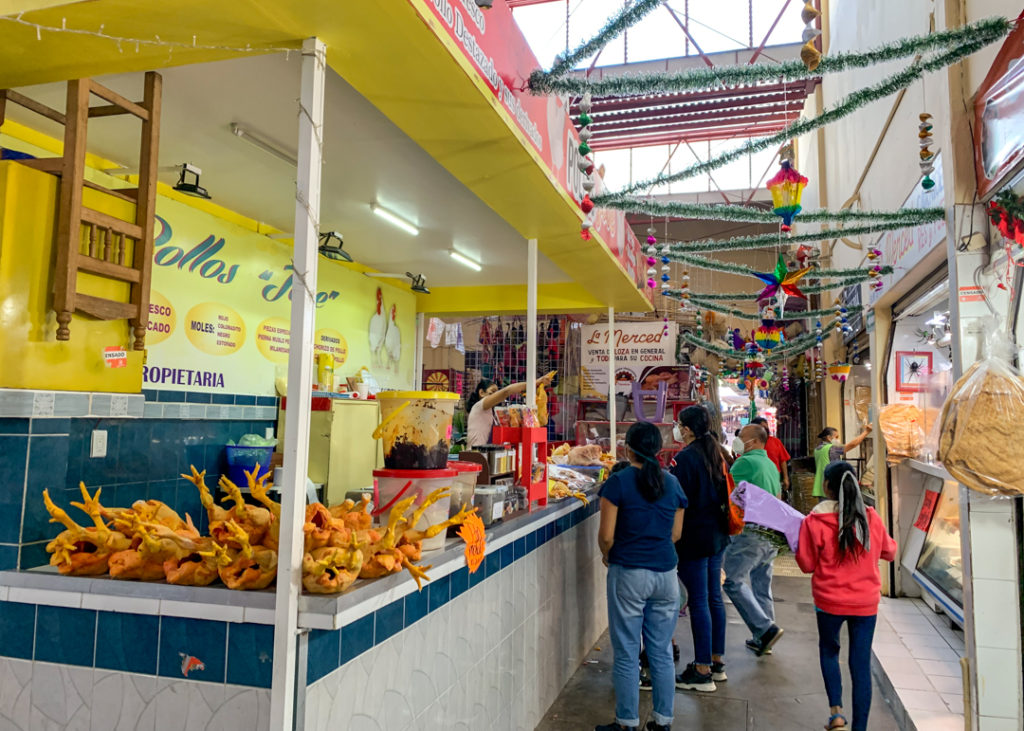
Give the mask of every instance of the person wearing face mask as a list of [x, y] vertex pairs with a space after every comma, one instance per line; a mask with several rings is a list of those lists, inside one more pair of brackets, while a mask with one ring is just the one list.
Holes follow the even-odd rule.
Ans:
[[689, 406], [681, 412], [676, 430], [678, 440], [686, 445], [676, 456], [672, 473], [679, 481], [688, 500], [688, 506], [680, 540], [675, 544], [679, 561], [678, 574], [686, 589], [695, 657], [682, 673], [676, 677], [676, 689], [714, 692], [717, 683], [727, 680], [724, 664], [726, 617], [721, 591], [721, 570], [723, 555], [729, 543], [729, 496], [724, 451], [713, 433], [709, 429], [710, 417], [704, 406]]
[[734, 458], [737, 458], [743, 454], [743, 441], [740, 437], [741, 429], [737, 429], [734, 434], [734, 438], [729, 446]]
[[866, 424], [860, 434], [852, 440], [844, 445], [841, 441], [838, 430], [832, 427], [826, 427], [818, 436], [820, 443], [814, 452], [815, 466], [815, 478], [812, 495], [820, 501], [826, 498], [823, 488], [824, 477], [826, 468], [831, 464], [842, 460], [844, 456], [862, 443], [869, 435], [872, 429], [871, 424]]
[[671, 640], [677, 622], [679, 603], [679, 587], [676, 575], [677, 555], [673, 544], [680, 538], [687, 499], [675, 477], [663, 470], [656, 457], [663, 445], [659, 427], [647, 422], [637, 422], [630, 427], [625, 436], [629, 466], [612, 474], [601, 488], [598, 542], [607, 570], [607, 592], [609, 630], [613, 651], [613, 682], [616, 700], [615, 719], [611, 724], [597, 726], [595, 731], [622, 731], [640, 726], [637, 662], [643, 637], [650, 666], [653, 696], [653, 714], [646, 727], [647, 731], [668, 731], [672, 723], [675, 691]]

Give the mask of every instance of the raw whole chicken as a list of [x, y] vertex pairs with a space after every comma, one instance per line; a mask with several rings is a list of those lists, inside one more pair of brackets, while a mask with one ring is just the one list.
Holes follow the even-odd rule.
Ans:
[[573, 447], [569, 452], [566, 458], [565, 464], [579, 466], [598, 466], [602, 464], [601, 458], [602, 450], [599, 445], [583, 445]]
[[43, 491], [44, 503], [51, 517], [50, 522], [63, 524], [66, 529], [46, 545], [46, 549], [51, 555], [50, 564], [57, 567], [60, 574], [79, 576], [96, 576], [108, 572], [110, 555], [130, 548], [131, 540], [121, 532], [110, 530], [102, 518], [98, 500], [101, 490], [97, 489], [95, 496], [90, 497], [84, 483], [80, 483], [83, 499], [83, 504], [71, 503], [88, 514], [96, 525], [89, 527], [80, 526], [61, 508], [55, 505], [50, 498], [47, 490]]
[[276, 579], [277, 569], [277, 552], [262, 546], [253, 546], [246, 531], [232, 520], [228, 520], [225, 525], [227, 530], [232, 536], [234, 542], [241, 546], [241, 550], [230, 564], [222, 566], [219, 570], [220, 579], [230, 590], [257, 590], [265, 588]]

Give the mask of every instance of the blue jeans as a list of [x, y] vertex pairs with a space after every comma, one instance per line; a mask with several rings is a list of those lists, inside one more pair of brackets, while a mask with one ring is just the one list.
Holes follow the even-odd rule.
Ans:
[[726, 615], [721, 590], [721, 570], [725, 549], [710, 557], [680, 561], [677, 572], [687, 591], [690, 622], [695, 654], [695, 663], [708, 666], [712, 661], [712, 656], [722, 656], [725, 651]]
[[821, 669], [830, 706], [842, 706], [842, 681], [839, 665], [840, 631], [844, 622], [848, 624], [849, 643], [849, 665], [852, 683], [852, 731], [867, 731], [872, 696], [871, 648], [876, 622], [876, 616], [845, 616], [816, 611], [819, 636], [819, 652]]
[[612, 563], [608, 570], [607, 591], [609, 626], [614, 658], [613, 677], [616, 699], [616, 722], [626, 727], [639, 727], [639, 710], [638, 660], [642, 635], [647, 654], [652, 678], [653, 708], [652, 718], [657, 724], [668, 725], [672, 723], [675, 691], [674, 670], [671, 642], [678, 615], [679, 587], [674, 571], [658, 572], [642, 569], [626, 568]]
[[726, 576], [723, 588], [757, 641], [774, 623], [774, 604], [772, 592], [772, 580], [773, 562], [778, 553], [778, 548], [769, 541], [756, 533], [746, 529], [741, 534], [734, 536], [731, 543], [726, 549], [723, 562]]

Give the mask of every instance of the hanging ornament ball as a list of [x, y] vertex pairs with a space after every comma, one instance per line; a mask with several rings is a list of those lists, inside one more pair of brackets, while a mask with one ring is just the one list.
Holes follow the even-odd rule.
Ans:
[[670, 244], [666, 243], [662, 246], [661, 253], [664, 255], [668, 255], [670, 252]]
[[922, 188], [925, 190], [930, 190], [935, 187], [935, 182], [931, 179], [929, 175], [925, 175], [922, 181]]
[[586, 142], [582, 142], [578, 148], [580, 154], [585, 156], [591, 152], [591, 148]]
[[661, 268], [661, 272], [666, 273], [670, 271], [670, 266], [667, 264], [663, 264]]
[[875, 248], [870, 248], [867, 255], [868, 260], [874, 260], [880, 257], [882, 253], [879, 249]]
[[649, 266], [654, 266], [657, 262], [657, 261], [656, 257], [652, 256], [648, 256], [647, 258], [647, 262]]
[[657, 284], [655, 280], [652, 278], [648, 278], [647, 282], [647, 286], [651, 289], [655, 288]]
[[579, 132], [580, 139], [587, 144], [593, 133], [591, 129], [587, 128], [582, 128]]
[[583, 229], [581, 232], [580, 236], [582, 240], [587, 241], [591, 240], [592, 236], [589, 230]]
[[664, 257], [661, 257], [661, 262], [666, 266], [670, 264], [670, 258], [666, 256], [662, 256]]
[[591, 123], [592, 119], [590, 115], [585, 112], [583, 112], [578, 116], [577, 121], [580, 126], [585, 127]]
[[580, 204], [580, 208], [585, 214], [590, 212], [594, 207], [594, 203], [589, 197], [589, 195], [585, 195], [583, 199]]
[[657, 274], [656, 270], [652, 267], [649, 267], [646, 273], [648, 277], [653, 277]]
[[662, 290], [667, 290], [670, 288], [670, 284], [666, 281], [667, 282], [662, 282], [661, 286], [660, 284]]
[[582, 113], [587, 114], [590, 112], [592, 105], [592, 99], [590, 93], [585, 93], [579, 102], [578, 107]]
[[684, 299], [689, 300], [691, 296], [689, 292], [685, 291], [683, 292], [682, 292], [680, 296]]
[[593, 172], [594, 168], [594, 164], [592, 160], [584, 158], [579, 161], [577, 166], [579, 170], [587, 175], [589, 175]]
[[595, 184], [594, 180], [590, 178], [586, 178], [582, 183], [582, 187], [588, 194], [594, 190]]
[[593, 222], [589, 219], [585, 219], [581, 224], [581, 230], [588, 230], [593, 227]]
[[670, 276], [667, 274], [662, 274], [660, 279], [664, 282], [668, 282], [670, 280]]
[[646, 240], [648, 244], [653, 246], [657, 243], [657, 239], [653, 234], [649, 234]]
[[656, 232], [656, 229], [653, 225], [648, 227], [646, 231], [649, 236], [653, 236]]

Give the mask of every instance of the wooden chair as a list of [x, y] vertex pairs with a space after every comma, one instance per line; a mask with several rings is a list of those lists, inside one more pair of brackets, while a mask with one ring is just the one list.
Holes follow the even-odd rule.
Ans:
[[[90, 79], [68, 81], [65, 112], [61, 113], [12, 90], [0, 90], [0, 127], [4, 122], [7, 102], [14, 103], [63, 125], [65, 129], [63, 157], [17, 160], [22, 164], [60, 177], [54, 282], [54, 308], [58, 324], [57, 340], [69, 340], [72, 315], [77, 311], [102, 320], [128, 320], [134, 335], [133, 349], [144, 350], [149, 308], [157, 178], [162, 79], [155, 71], [145, 74], [143, 102], [133, 102]], [[113, 190], [84, 180], [89, 118], [113, 116], [130, 113], [142, 122], [138, 188]], [[83, 206], [83, 190], [87, 187], [136, 203], [135, 222], [128, 222]], [[77, 282], [79, 271], [129, 284], [129, 302], [124, 302], [78, 293]], [[92, 95], [104, 100], [108, 104], [90, 107]]]

